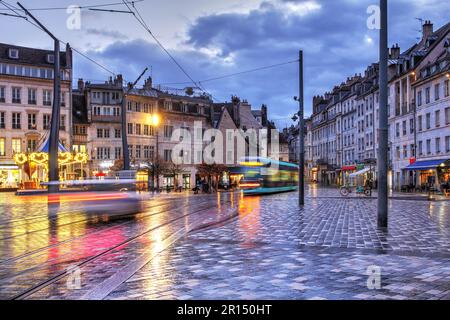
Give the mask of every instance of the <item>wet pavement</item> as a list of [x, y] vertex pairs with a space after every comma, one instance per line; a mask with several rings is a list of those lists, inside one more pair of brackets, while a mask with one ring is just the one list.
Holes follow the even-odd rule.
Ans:
[[[154, 197], [146, 196], [144, 212], [134, 217], [112, 219], [106, 215], [88, 215], [72, 204], [62, 204], [56, 209], [47, 207], [44, 198], [30, 200], [0, 193], [0, 298], [47, 299], [450, 299], [450, 202], [394, 197], [390, 202], [390, 216], [388, 232], [376, 228], [376, 199], [360, 197], [340, 198], [336, 190], [308, 186], [306, 205], [301, 211], [297, 205], [297, 193], [290, 193], [259, 197], [243, 197], [237, 193], [223, 193], [216, 195], [171, 194]], [[380, 279], [380, 286], [371, 287], [371, 279]]]

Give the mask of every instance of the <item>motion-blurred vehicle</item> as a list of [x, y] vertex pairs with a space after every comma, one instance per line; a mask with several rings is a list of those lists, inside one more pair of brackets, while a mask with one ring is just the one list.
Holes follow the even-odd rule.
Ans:
[[283, 162], [265, 158], [257, 157], [247, 157], [240, 160], [240, 166], [243, 177], [239, 183], [239, 188], [243, 191], [244, 195], [250, 195], [267, 194], [285, 192], [296, 191], [298, 188], [298, 165], [286, 162]]
[[132, 179], [109, 179], [105, 180], [78, 180], [50, 183], [46, 183], [46, 185], [55, 184], [59, 184], [61, 188], [59, 192], [48, 194], [47, 201], [49, 205], [68, 204], [72, 204], [76, 205], [77, 209], [81, 210], [87, 213], [116, 215], [128, 215], [138, 213], [142, 211], [142, 199], [137, 193], [129, 190], [135, 190], [136, 181]]

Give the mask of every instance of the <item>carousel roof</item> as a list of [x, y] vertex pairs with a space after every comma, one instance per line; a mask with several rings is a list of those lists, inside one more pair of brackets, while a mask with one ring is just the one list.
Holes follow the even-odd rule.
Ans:
[[[44, 141], [39, 147], [37, 151], [40, 152], [50, 153], [49, 152], [50, 145], [50, 141], [49, 139], [50, 135], [48, 135]], [[68, 152], [68, 150], [59, 140], [58, 142], [58, 151], [61, 152]]]

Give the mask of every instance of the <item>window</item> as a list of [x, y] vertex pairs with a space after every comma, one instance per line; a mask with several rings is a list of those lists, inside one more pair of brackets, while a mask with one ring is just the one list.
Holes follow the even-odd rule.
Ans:
[[149, 159], [149, 155], [150, 155], [149, 151], [149, 147], [150, 146], [146, 145], [144, 147], [144, 159]]
[[5, 127], [5, 120], [6, 122], [5, 116], [5, 112], [0, 112], [0, 129], [4, 129]]
[[5, 102], [5, 88], [4, 86], [0, 86], [0, 102]]
[[396, 123], [396, 137], [399, 137], [400, 135], [400, 124], [398, 123]]
[[418, 90], [417, 97], [417, 105], [420, 106], [422, 105], [422, 90], [420, 90], [419, 92]]
[[66, 119], [65, 115], [61, 115], [60, 120], [60, 130], [65, 131], [66, 127], [65, 126], [65, 117]]
[[127, 103], [127, 109], [128, 111], [132, 111], [132, 103], [133, 102], [129, 101]]
[[418, 145], [419, 153], [420, 156], [423, 155], [423, 142], [421, 141], [419, 141], [419, 147]]
[[43, 117], [43, 129], [45, 130], [50, 129], [50, 114], [44, 114]]
[[115, 147], [115, 153], [114, 155], [115, 159], [120, 159], [121, 157], [121, 147]]
[[431, 127], [431, 115], [432, 114], [428, 113], [426, 115], [426, 129], [430, 129]]
[[435, 113], [435, 127], [440, 127], [440, 110], [436, 110]]
[[445, 138], [446, 150], [447, 153], [450, 152], [450, 136], [446, 136]]
[[18, 49], [10, 48], [8, 52], [8, 54], [9, 58], [14, 59], [18, 59], [19, 57], [19, 53]]
[[93, 112], [95, 116], [101, 115], [101, 108], [98, 106], [94, 106], [93, 108]]
[[426, 150], [427, 154], [431, 154], [431, 139], [427, 139], [429, 140], [426, 140]]
[[448, 125], [450, 124], [450, 107], [447, 107], [445, 110], [445, 124]]
[[404, 121], [402, 123], [402, 132], [404, 137], [407, 133], [407, 130], [406, 125], [407, 127], [407, 123], [408, 122]]
[[36, 89], [30, 88], [28, 90], [28, 104], [30, 104], [35, 105], [36, 103]]
[[121, 130], [119, 129], [114, 129], [114, 137], [117, 138], [121, 138]]
[[128, 123], [127, 126], [128, 130], [127, 131], [128, 134], [133, 134], [133, 125], [132, 123]]
[[144, 135], [147, 136], [149, 135], [149, 125], [144, 125]]
[[416, 145], [412, 144], [410, 146], [410, 151], [411, 157], [414, 157], [415, 155], [415, 146]]
[[440, 137], [437, 137], [435, 140], [435, 145], [436, 153], [440, 153], [441, 152], [440, 143]]
[[20, 153], [21, 151], [21, 139], [19, 138], [13, 138], [12, 141], [12, 147], [13, 153]]
[[422, 117], [420, 114], [418, 117], [418, 131], [422, 131]]
[[430, 103], [430, 87], [429, 87], [425, 89], [425, 95], [426, 97], [425, 96], [426, 102], [425, 102], [426, 104]]
[[407, 145], [404, 145], [403, 148], [403, 158], [406, 159], [408, 158], [407, 147]]
[[135, 107], [136, 112], [141, 112], [141, 106], [140, 102], [136, 102]]
[[0, 156], [4, 156], [6, 155], [5, 144], [5, 138], [0, 138]]
[[28, 116], [28, 129], [31, 130], [35, 130], [37, 129], [36, 120], [36, 114], [34, 113], [29, 113]]
[[137, 145], [135, 149], [135, 157], [138, 159], [142, 158], [141, 157], [141, 146], [139, 145]]
[[21, 115], [22, 114], [13, 112], [12, 115], [12, 129], [21, 129]]
[[97, 131], [97, 138], [103, 138], [103, 129], [98, 128]]
[[135, 134], [137, 135], [141, 135], [141, 124], [136, 124], [135, 127]]
[[398, 145], [396, 148], [396, 159], [399, 160], [400, 160], [400, 148]]
[[172, 150], [170, 150], [166, 149], [165, 151], [164, 149], [164, 161], [171, 161], [172, 157]]
[[113, 116], [120, 116], [120, 108], [118, 107], [114, 107], [113, 110]]
[[34, 152], [36, 150], [37, 144], [37, 140], [33, 139], [28, 139], [27, 142], [27, 152]]
[[435, 101], [439, 100], [440, 92], [440, 84], [436, 84], [434, 88], [434, 91]]
[[43, 105], [46, 106], [51, 106], [52, 102], [51, 96], [52, 94], [51, 90], [43, 90]]
[[12, 90], [12, 103], [21, 103], [21, 89], [17, 87], [13, 87]]
[[60, 101], [61, 106], [65, 106], [65, 92], [61, 92], [61, 96]]
[[110, 159], [110, 148], [108, 147], [98, 147], [97, 150], [97, 159]]
[[164, 128], [164, 137], [169, 138], [172, 136], [173, 128], [173, 126], [165, 125]]
[[154, 152], [155, 148], [154, 146], [150, 146], [149, 160], [150, 159], [154, 160], [152, 159], [154, 159], [155, 151]]
[[413, 134], [414, 132], [414, 120], [412, 117], [410, 120], [410, 134]]
[[445, 97], [448, 97], [450, 94], [450, 87], [449, 80], [446, 80], [444, 83], [444, 93]]

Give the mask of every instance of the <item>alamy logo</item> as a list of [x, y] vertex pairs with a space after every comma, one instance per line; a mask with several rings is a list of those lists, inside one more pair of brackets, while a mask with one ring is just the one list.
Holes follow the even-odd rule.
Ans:
[[377, 290], [381, 289], [381, 268], [378, 266], [372, 265], [367, 268], [366, 273], [368, 277], [367, 282], [367, 288], [370, 290]]
[[377, 5], [370, 5], [367, 9], [367, 14], [369, 14], [369, 16], [367, 19], [367, 28], [370, 30], [378, 30], [381, 28], [380, 13], [381, 11], [379, 6]]
[[66, 21], [66, 25], [69, 30], [80, 30], [81, 28], [81, 7], [77, 5], [71, 5], [67, 7], [66, 13], [69, 15]]
[[77, 266], [68, 266], [70, 267], [66, 268], [66, 272], [68, 276], [66, 281], [66, 285], [69, 290], [77, 290], [81, 289], [81, 269]]

